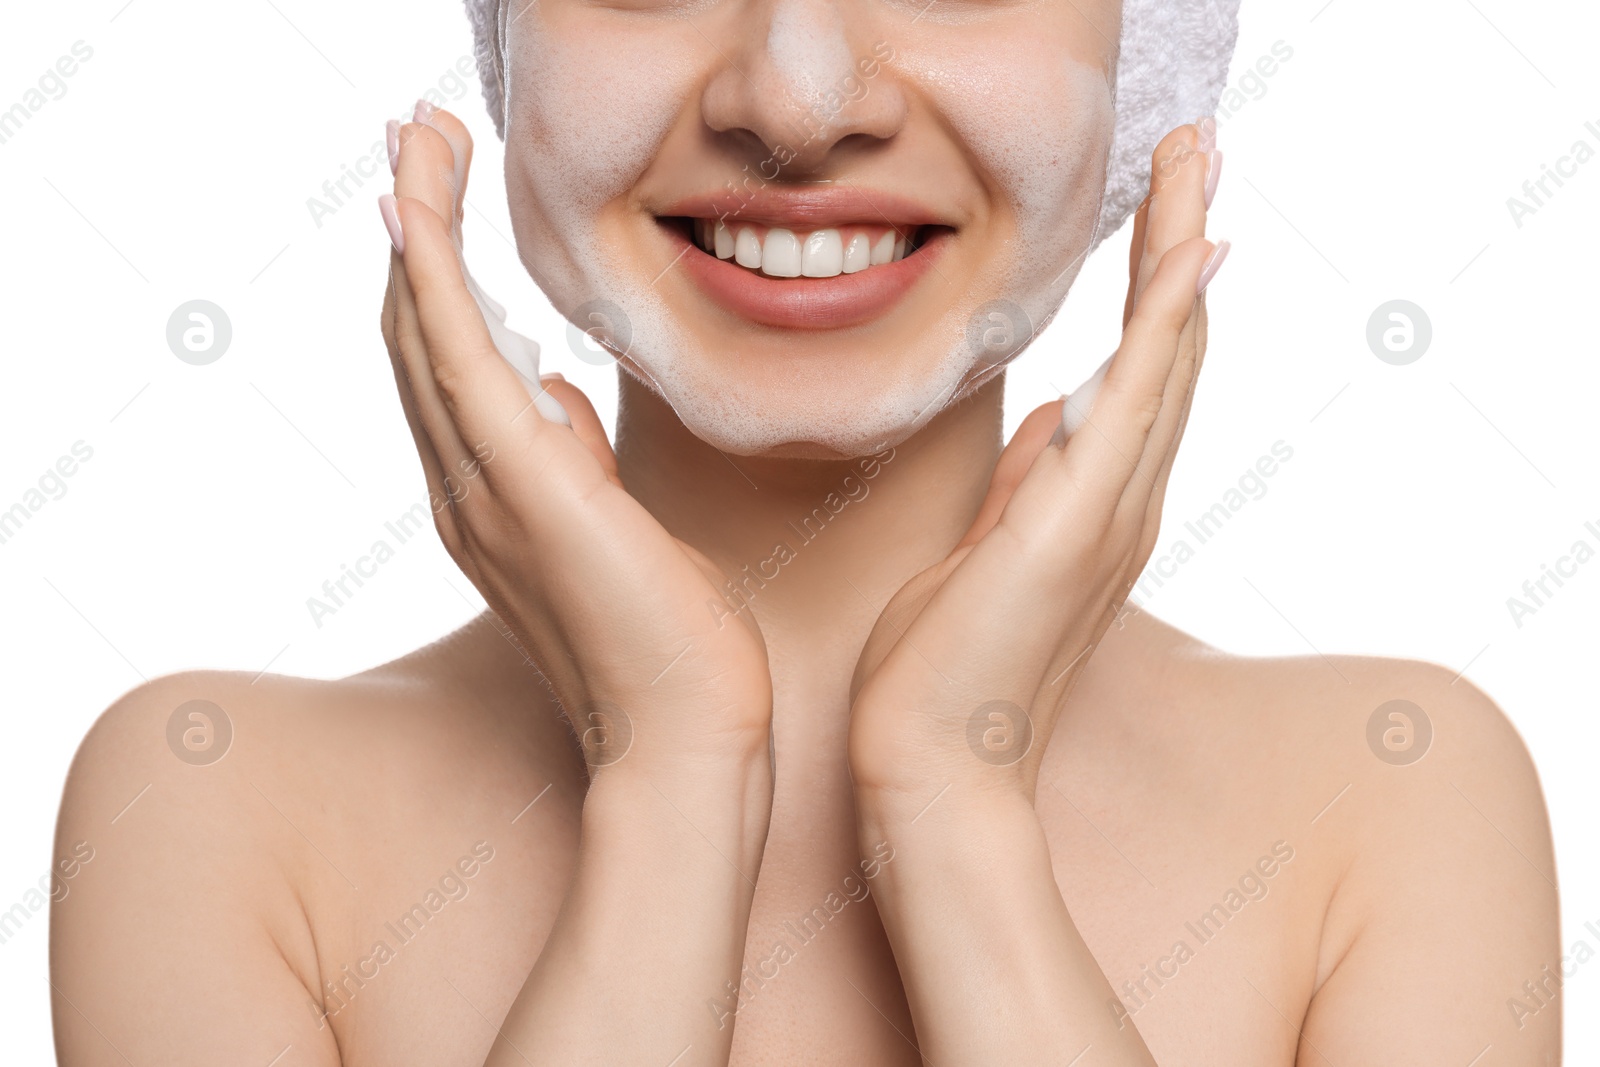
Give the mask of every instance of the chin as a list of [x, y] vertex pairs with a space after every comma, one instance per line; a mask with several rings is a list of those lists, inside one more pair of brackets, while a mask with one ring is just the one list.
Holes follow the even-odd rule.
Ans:
[[903, 443], [942, 410], [957, 382], [928, 379], [915, 388], [874, 389], [869, 382], [842, 380], [740, 388], [725, 380], [709, 382], [699, 389], [682, 380], [692, 375], [675, 376], [674, 384], [651, 383], [692, 434], [730, 455], [817, 459], [845, 459], [877, 453]]

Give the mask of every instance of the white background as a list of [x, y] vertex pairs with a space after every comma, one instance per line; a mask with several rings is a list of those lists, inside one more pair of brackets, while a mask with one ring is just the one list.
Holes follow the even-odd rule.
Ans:
[[[317, 226], [305, 202], [381, 142], [384, 123], [431, 89], [465, 118], [479, 140], [466, 239], [475, 274], [545, 348], [546, 364], [588, 390], [610, 420], [613, 372], [580, 362], [511, 248], [497, 144], [475, 80], [453, 69], [472, 49], [459, 2], [313, 3], [308, 0], [88, 0], [12, 6], [0, 44], [0, 109], [10, 107], [79, 39], [94, 55], [0, 152], [4, 371], [0, 511], [11, 506], [80, 439], [94, 455], [0, 552], [0, 635], [6, 691], [0, 758], [0, 911], [13, 905], [49, 869], [58, 792], [78, 740], [108, 703], [146, 678], [200, 666], [337, 678], [397, 656], [465, 622], [481, 603], [431, 535], [411, 540], [349, 604], [316, 628], [304, 602], [425, 492], [376, 326], [388, 246], [373, 203], [388, 169]], [[1599, 791], [1592, 664], [1600, 615], [1600, 560], [1590, 564], [1518, 628], [1505, 601], [1600, 521], [1592, 438], [1600, 372], [1593, 318], [1600, 159], [1588, 164], [1519, 229], [1505, 201], [1582, 138], [1600, 149], [1596, 5], [1476, 0], [1247, 0], [1233, 82], [1280, 39], [1294, 54], [1220, 131], [1227, 162], [1211, 233], [1236, 243], [1211, 297], [1211, 351], [1169, 502], [1164, 548], [1280, 439], [1295, 451], [1267, 486], [1146, 605], [1213, 644], [1248, 654], [1379, 653], [1462, 668], [1514, 718], [1540, 766], [1557, 837], [1564, 948], [1600, 924], [1600, 865], [1591, 846]], [[1122, 304], [1124, 233], [1090, 263], [1060, 319], [1012, 372], [1012, 420], [1083, 378], [1111, 349]], [[0, 947], [6, 1062], [50, 1059], [44, 913]], [[201, 368], [177, 361], [164, 340], [168, 315], [195, 297], [224, 307], [235, 336], [222, 360]], [[1417, 302], [1433, 321], [1432, 349], [1408, 367], [1379, 362], [1364, 339], [1372, 310], [1396, 297]], [[1576, 1064], [1600, 1060], [1600, 962], [1568, 981], [1568, 1049]]]

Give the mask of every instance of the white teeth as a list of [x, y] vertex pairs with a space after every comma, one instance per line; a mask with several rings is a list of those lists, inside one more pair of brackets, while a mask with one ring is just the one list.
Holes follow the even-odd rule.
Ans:
[[842, 273], [844, 256], [842, 236], [837, 229], [826, 229], [812, 232], [806, 239], [803, 246], [801, 272], [805, 277], [818, 278], [834, 277]]
[[893, 261], [894, 257], [896, 236], [892, 230], [882, 235], [872, 246], [870, 260], [870, 265], [882, 265]]
[[801, 249], [799, 240], [793, 231], [781, 228], [770, 229], [761, 250], [761, 270], [769, 276], [788, 278], [801, 276]]
[[858, 233], [851, 240], [849, 244], [844, 250], [842, 258], [842, 272], [846, 274], [853, 274], [867, 268], [870, 264], [870, 243], [865, 234]]
[[911, 249], [910, 238], [893, 230], [883, 233], [874, 241], [866, 233], [856, 232], [846, 244], [842, 232], [836, 228], [821, 229], [802, 234], [778, 226], [768, 230], [764, 239], [751, 227], [741, 227], [736, 231], [719, 219], [692, 219], [692, 240], [700, 249], [721, 259], [732, 259], [741, 266], [778, 278], [827, 278], [860, 272], [871, 266], [883, 265], [903, 259]]
[[748, 228], [743, 228], [738, 232], [735, 244], [735, 260], [739, 265], [753, 269], [760, 269], [762, 265], [762, 245], [754, 231]]

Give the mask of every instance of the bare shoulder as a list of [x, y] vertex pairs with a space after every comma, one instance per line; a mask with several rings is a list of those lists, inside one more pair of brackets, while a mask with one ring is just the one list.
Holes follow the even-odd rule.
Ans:
[[134, 821], [133, 812], [160, 809], [198, 820], [264, 817], [281, 807], [267, 786], [320, 801], [335, 817], [341, 809], [356, 816], [385, 807], [390, 790], [414, 793], [458, 778], [468, 766], [479, 781], [494, 782], [498, 774], [515, 770], [563, 785], [575, 769], [573, 741], [554, 704], [530, 676], [508, 673], [512, 652], [463, 633], [370, 671], [334, 681], [219, 671], [193, 671], [157, 678], [128, 692], [101, 715], [82, 742], [66, 779], [62, 824], [115, 817], [114, 826], [152, 821], [148, 816]]
[[1559, 1046], [1560, 984], [1557, 893], [1550, 827], [1538, 775], [1526, 746], [1507, 715], [1490, 697], [1451, 669], [1418, 661], [1324, 655], [1263, 659], [1227, 655], [1164, 626], [1150, 624], [1161, 667], [1152, 669], [1152, 704], [1182, 748], [1208, 756], [1202, 773], [1242, 818], [1288, 827], [1319, 875], [1321, 932], [1304, 1037], [1333, 1062], [1469, 1062], [1491, 1043], [1506, 1063], [1545, 1063]]
[[[316, 962], [305, 922], [297, 917], [294, 875], [270, 841], [266, 791], [252, 801], [262, 782], [274, 793], [286, 778], [262, 773], [267, 764], [290, 759], [283, 742], [294, 733], [280, 710], [339, 701], [319, 683], [195, 671], [156, 679], [126, 694], [101, 715], [82, 743], [68, 775], [57, 827], [56, 854], [81, 861], [56, 894], [52, 910], [50, 951], [58, 1058], [66, 1065], [118, 1062], [122, 1057], [197, 1062], [206, 1056], [244, 1055], [267, 1062], [292, 1043], [314, 1064], [338, 1064], [338, 1052], [327, 1031], [315, 1025]], [[240, 1020], [225, 1027], [183, 1026], [149, 997], [160, 987], [180, 999], [192, 998]]]
[[[518, 825], [548, 846], [561, 834], [562, 798], [568, 755], [557, 722], [482, 681], [468, 649], [465, 663], [420, 654], [348, 679], [324, 681], [224, 672], [188, 672], [144, 683], [111, 705], [88, 732], [68, 774], [57, 830], [56, 853], [64, 861], [52, 911], [51, 956], [58, 1047], [63, 1064], [133, 1061], [198, 1062], [227, 1058], [270, 1062], [291, 1043], [307, 1063], [338, 1063], [338, 1047], [323, 1015], [320, 977], [342, 931], [365, 906], [387, 906], [381, 888], [399, 879], [408, 889], [472, 852], [476, 827], [493, 821], [535, 781], [553, 787], [547, 811]], [[198, 1010], [225, 1024], [189, 1025], [183, 1018]]]
[[[1137, 713], [1159, 718], [1162, 736], [1175, 737], [1183, 753], [1202, 755], [1206, 773], [1220, 765], [1236, 767], [1273, 786], [1274, 800], [1287, 801], [1294, 790], [1330, 806], [1312, 810], [1320, 825], [1349, 801], [1369, 796], [1373, 805], [1411, 809], [1453, 798], [1457, 816], [1474, 815], [1475, 806], [1538, 839], [1546, 824], [1539, 779], [1526, 747], [1504, 710], [1465, 677], [1437, 664], [1388, 658], [1316, 655], [1265, 658], [1231, 655], [1154, 620], [1147, 620], [1134, 641], [1122, 641], [1111, 669], [1085, 681], [1100, 691], [1100, 699], [1120, 702], [1126, 715], [1130, 698], [1110, 692], [1130, 674], [1136, 676]], [[1447, 812], [1429, 808], [1431, 818], [1444, 818]]]
[[1159, 623], [1157, 665], [1148, 670], [1149, 705], [1164, 717], [1163, 732], [1181, 739], [1184, 750], [1208, 755], [1206, 773], [1228, 766], [1250, 778], [1255, 800], [1290, 808], [1318, 833], [1340, 841], [1353, 855], [1344, 883], [1347, 892], [1378, 856], [1392, 872], [1401, 862], [1450, 871], [1472, 863], [1494, 863], [1548, 888], [1553, 875], [1548, 821], [1537, 772], [1526, 746], [1506, 713], [1490, 697], [1457, 672], [1425, 661], [1325, 655], [1257, 659], [1225, 653]]
[[571, 743], [554, 707], [529, 688], [510, 692], [485, 680], [478, 664], [418, 654], [352, 677], [329, 681], [220, 671], [193, 671], [162, 677], [134, 688], [105, 711], [87, 733], [70, 768], [63, 799], [62, 821], [114, 818], [117, 827], [151, 821], [133, 813], [158, 809], [197, 820], [247, 818], [243, 811], [264, 815], [278, 807], [267, 783], [355, 814], [375, 808], [393, 783], [411, 792], [459, 774], [466, 763], [490, 779], [500, 766], [514, 764], [558, 779], [571, 764]]

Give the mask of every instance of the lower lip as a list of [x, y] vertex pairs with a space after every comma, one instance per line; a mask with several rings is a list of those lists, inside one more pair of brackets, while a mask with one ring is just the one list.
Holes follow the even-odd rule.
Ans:
[[717, 304], [732, 313], [757, 324], [789, 330], [831, 330], [861, 325], [884, 315], [903, 299], [934, 263], [952, 232], [937, 228], [917, 251], [898, 261], [828, 278], [775, 279], [706, 253], [675, 228], [667, 228], [678, 244], [685, 247], [678, 260], [699, 286]]

